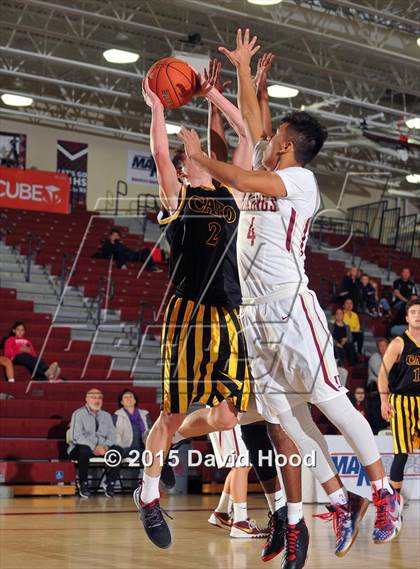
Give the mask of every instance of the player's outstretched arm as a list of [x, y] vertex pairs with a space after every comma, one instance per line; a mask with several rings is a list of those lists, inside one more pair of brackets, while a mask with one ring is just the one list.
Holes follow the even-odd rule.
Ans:
[[394, 416], [394, 411], [389, 401], [389, 373], [392, 367], [398, 360], [401, 354], [403, 347], [403, 343], [400, 338], [395, 338], [389, 345], [384, 355], [378, 376], [378, 389], [381, 400], [381, 413], [384, 420], [388, 421]]
[[169, 143], [166, 130], [163, 106], [160, 100], [154, 92], [150, 89], [147, 78], [143, 82], [143, 96], [147, 104], [151, 108], [152, 116], [150, 131], [150, 141], [151, 151], [156, 164], [159, 186], [159, 192], [161, 203], [166, 210], [171, 213], [177, 209], [178, 205], [178, 198], [181, 185], [178, 179], [176, 170], [172, 162], [169, 150]]
[[247, 131], [248, 136], [253, 145], [264, 136], [264, 131], [261, 114], [256, 93], [254, 84], [251, 73], [251, 61], [252, 57], [261, 47], [256, 45], [257, 37], [255, 36], [250, 40], [249, 28], [245, 30], [244, 36], [242, 36], [242, 31], [238, 28], [236, 42], [236, 49], [231, 51], [224, 47], [219, 47], [219, 51], [225, 55], [236, 66], [238, 80], [239, 104], [240, 109]]
[[256, 77], [255, 80], [257, 96], [262, 118], [264, 133], [265, 138], [271, 138], [272, 134], [272, 124], [267, 85], [267, 77], [272, 65], [275, 56], [271, 53], [266, 53], [258, 60]]
[[281, 178], [273, 172], [263, 171], [249, 171], [234, 165], [218, 161], [210, 158], [202, 152], [200, 140], [196, 131], [183, 128], [177, 136], [184, 143], [185, 151], [189, 158], [206, 171], [215, 179], [226, 185], [230, 186], [243, 193], [260, 193], [268, 196], [283, 197], [287, 196], [286, 188]]
[[[208, 103], [208, 155], [212, 158], [222, 161], [226, 161], [228, 156], [228, 151], [221, 110], [209, 98]], [[222, 84], [220, 80], [220, 75], [221, 63], [216, 59], [211, 59], [209, 67], [209, 71], [204, 70], [204, 80], [221, 93], [231, 83], [227, 81]]]
[[[228, 100], [223, 94], [224, 89], [232, 82], [227, 80], [222, 84], [220, 79], [221, 67], [221, 63], [215, 59], [211, 61], [209, 72], [204, 74], [205, 79], [211, 85], [211, 89], [207, 91], [206, 95], [212, 108], [217, 108], [221, 123], [222, 130], [224, 135], [223, 123], [221, 113], [225, 115], [227, 120], [238, 136], [239, 141], [233, 153], [232, 163], [246, 169], [251, 169], [251, 148], [246, 133], [245, 125], [240, 112], [237, 107]], [[208, 153], [210, 157], [225, 162], [227, 161], [227, 144], [226, 146], [226, 155], [220, 156]]]

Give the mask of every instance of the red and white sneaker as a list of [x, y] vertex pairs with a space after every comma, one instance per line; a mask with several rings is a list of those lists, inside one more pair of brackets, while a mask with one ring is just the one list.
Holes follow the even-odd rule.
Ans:
[[230, 529], [232, 525], [232, 519], [228, 513], [226, 513], [214, 511], [209, 518], [208, 521], [210, 524], [221, 528]]
[[251, 539], [254, 538], [258, 539], [259, 538], [263, 539], [268, 537], [269, 533], [269, 529], [267, 528], [262, 529], [258, 527], [255, 521], [249, 518], [245, 521], [239, 522], [233, 522], [231, 528], [230, 533], [230, 537], [235, 538]]
[[385, 489], [375, 490], [373, 496], [373, 503], [376, 509], [376, 513], [375, 518], [373, 534], [373, 540], [375, 544], [380, 544], [389, 542], [397, 536], [401, 530], [402, 522], [403, 498], [396, 490], [392, 495]]

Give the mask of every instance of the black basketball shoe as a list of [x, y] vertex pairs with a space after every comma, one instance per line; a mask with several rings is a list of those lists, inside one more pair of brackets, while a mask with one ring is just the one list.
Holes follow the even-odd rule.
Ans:
[[78, 492], [80, 497], [83, 498], [88, 498], [92, 495], [91, 494], [88, 481], [79, 481], [78, 486]]
[[[165, 520], [164, 520], [160, 504], [159, 497], [148, 504], [144, 504], [141, 500], [140, 496], [141, 490], [141, 485], [134, 491], [133, 495], [134, 503], [139, 511], [144, 528], [148, 537], [157, 547], [165, 549], [171, 545], [171, 535], [170, 530]], [[165, 511], [164, 513], [169, 517], [171, 517]]]
[[309, 543], [309, 532], [303, 517], [297, 524], [293, 525], [287, 524], [286, 529], [285, 547], [286, 547], [284, 558], [283, 557], [282, 569], [302, 569], [306, 562]]
[[166, 462], [163, 465], [161, 473], [161, 480], [166, 487], [166, 488], [170, 489], [174, 487], [176, 482], [175, 475], [172, 467]]
[[270, 532], [262, 551], [262, 561], [269, 561], [281, 553], [285, 546], [286, 518], [287, 520], [287, 506], [284, 506], [272, 514], [270, 512], [269, 529]]

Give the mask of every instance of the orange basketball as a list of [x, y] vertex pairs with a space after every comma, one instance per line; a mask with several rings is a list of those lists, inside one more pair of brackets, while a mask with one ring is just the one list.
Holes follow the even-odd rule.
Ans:
[[171, 108], [179, 107], [189, 102], [197, 91], [198, 81], [195, 71], [185, 62], [179, 59], [169, 57], [161, 59], [154, 63], [147, 73], [151, 90], [157, 94], [164, 107]]

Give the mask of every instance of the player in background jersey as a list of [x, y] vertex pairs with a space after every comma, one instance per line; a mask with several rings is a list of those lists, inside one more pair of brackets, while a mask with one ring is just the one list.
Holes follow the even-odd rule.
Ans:
[[391, 485], [400, 493], [404, 478], [404, 471], [409, 454], [420, 447], [420, 299], [409, 300], [405, 308], [408, 328], [404, 334], [395, 338], [389, 345], [384, 355], [378, 378], [378, 387], [381, 399], [381, 408], [382, 416], [386, 421], [390, 421], [393, 435], [395, 456], [390, 470]]
[[[333, 352], [333, 345], [325, 317], [314, 293], [307, 288], [308, 281], [304, 269], [304, 254], [310, 220], [319, 208], [320, 199], [315, 177], [305, 166], [318, 154], [326, 137], [326, 130], [309, 114], [300, 112], [285, 117], [263, 152], [263, 164], [267, 171], [249, 171], [210, 159], [202, 153], [198, 135], [184, 128], [179, 134], [190, 159], [222, 183], [226, 183], [247, 194], [248, 212], [242, 208], [238, 234], [238, 262], [244, 306], [243, 317], [253, 376], [258, 389], [257, 398], [258, 409], [269, 422], [277, 419], [302, 452], [306, 453], [301, 434], [307, 428], [306, 417], [308, 411], [305, 401], [315, 404], [342, 433], [361, 461], [371, 482], [376, 513], [373, 534], [374, 543], [386, 543], [397, 535], [401, 526], [401, 499], [389, 483], [369, 424], [353, 407], [340, 383]], [[263, 133], [261, 118], [251, 76], [250, 61], [258, 49], [255, 38], [249, 39], [249, 29], [244, 34], [238, 29], [236, 50], [220, 49], [236, 67], [239, 85], [241, 111], [251, 140], [257, 145]], [[342, 556], [354, 541], [361, 515], [360, 503], [353, 504], [341, 488], [331, 512], [337, 528], [336, 553]], [[295, 569], [303, 567], [307, 554], [308, 536], [303, 520], [288, 526], [285, 566]], [[322, 449], [314, 433], [304, 433], [314, 437], [312, 447]], [[297, 394], [304, 401], [293, 399]]]

